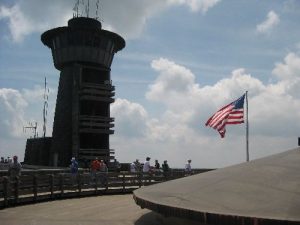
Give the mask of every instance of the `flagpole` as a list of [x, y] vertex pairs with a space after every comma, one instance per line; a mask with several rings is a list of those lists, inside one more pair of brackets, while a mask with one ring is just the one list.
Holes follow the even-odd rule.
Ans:
[[245, 94], [246, 102], [246, 160], [248, 163], [249, 159], [249, 129], [248, 114], [248, 92], [247, 90]]

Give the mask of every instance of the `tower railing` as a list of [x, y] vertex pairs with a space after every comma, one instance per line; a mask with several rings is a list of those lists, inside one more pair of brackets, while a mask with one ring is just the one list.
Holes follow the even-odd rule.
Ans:
[[91, 89], [104, 90], [115, 91], [115, 86], [113, 86], [111, 81], [109, 80], [104, 80], [103, 83], [96, 83], [86, 82], [82, 82], [80, 86], [82, 90], [83, 89]]

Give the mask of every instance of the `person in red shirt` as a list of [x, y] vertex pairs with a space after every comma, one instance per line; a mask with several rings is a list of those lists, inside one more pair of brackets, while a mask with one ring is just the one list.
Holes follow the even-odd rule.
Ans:
[[91, 177], [92, 181], [96, 182], [97, 174], [98, 170], [99, 171], [101, 167], [101, 165], [97, 157], [96, 156], [95, 160], [92, 161], [91, 166]]
[[95, 160], [92, 161], [91, 166], [91, 171], [99, 171], [101, 166], [101, 165], [97, 157], [96, 156]]

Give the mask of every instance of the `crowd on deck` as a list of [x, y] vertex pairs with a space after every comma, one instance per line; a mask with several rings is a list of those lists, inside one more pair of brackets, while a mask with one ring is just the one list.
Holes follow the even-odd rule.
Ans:
[[[141, 172], [153, 174], [153, 173], [156, 174], [161, 172], [165, 175], [167, 175], [170, 171], [171, 170], [168, 164], [167, 160], [164, 160], [162, 165], [161, 166], [157, 159], [156, 158], [154, 166], [151, 166], [150, 160], [152, 159], [149, 157], [147, 157], [145, 162], [140, 164], [139, 159], [137, 159], [133, 162], [130, 165], [130, 172]], [[185, 165], [185, 171], [186, 175], [191, 175], [192, 173], [191, 160], [189, 159]]]
[[[170, 172], [170, 168], [167, 160], [164, 160], [162, 165], [161, 166], [157, 159], [156, 158], [155, 163], [152, 167], [150, 162], [151, 158], [150, 157], [146, 157], [146, 159], [144, 163], [140, 163], [139, 159], [137, 159], [130, 164], [129, 171], [133, 173], [141, 172], [145, 173], [154, 174], [162, 173], [166, 175]], [[97, 157], [95, 159], [91, 161], [91, 163], [89, 167], [90, 171], [92, 177], [95, 177], [98, 172], [108, 172], [108, 168], [107, 165], [104, 160], [100, 160], [99, 161]], [[75, 158], [76, 157], [72, 157], [70, 166], [71, 174], [77, 174], [79, 165]], [[191, 159], [189, 159], [185, 165], [185, 171], [186, 175], [190, 175], [192, 174]], [[121, 167], [120, 163], [115, 159], [114, 164], [116, 171], [119, 172]]]
[[1, 159], [0, 163], [4, 166], [6, 166], [2, 169], [8, 169], [8, 174], [11, 180], [12, 179], [16, 178], [16, 177], [21, 175], [21, 170], [22, 166], [20, 162], [19, 163], [18, 158], [17, 156], [13, 156], [13, 158], [7, 157], [5, 160], [4, 157], [1, 157]]
[[[145, 163], [140, 163], [138, 158], [130, 164], [129, 171], [133, 173], [141, 172], [145, 173], [154, 174], [159, 174], [161, 173], [166, 176], [171, 170], [168, 164], [168, 160], [164, 160], [161, 166], [156, 158], [154, 166], [151, 166], [150, 157], [146, 157]], [[8, 174], [11, 179], [21, 175], [21, 170], [22, 166], [18, 161], [18, 157], [13, 155], [13, 158], [8, 157], [5, 159], [1, 156], [1, 162], [4, 166], [5, 163], [8, 167]], [[96, 180], [97, 174], [102, 173], [108, 172], [108, 166], [104, 160], [100, 160], [96, 157], [91, 163], [89, 167], [92, 180]], [[72, 156], [70, 166], [70, 173], [75, 180], [79, 167], [79, 162]], [[192, 173], [191, 160], [189, 159], [185, 165], [185, 175], [191, 175]], [[117, 172], [120, 172], [121, 165], [115, 158], [114, 165]]]
[[1, 157], [0, 163], [6, 164], [11, 163], [12, 163], [12, 158], [8, 157], [4, 158], [5, 157]]

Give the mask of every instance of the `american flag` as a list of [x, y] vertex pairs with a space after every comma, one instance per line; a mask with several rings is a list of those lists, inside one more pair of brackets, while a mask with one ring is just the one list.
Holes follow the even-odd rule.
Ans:
[[227, 124], [239, 124], [244, 123], [244, 105], [245, 93], [244, 95], [240, 97], [240, 98], [225, 106], [219, 110], [212, 116], [209, 118], [205, 125], [213, 128], [214, 129], [218, 130], [218, 131], [223, 139], [225, 137], [226, 127]]

